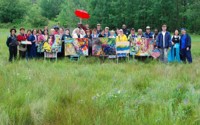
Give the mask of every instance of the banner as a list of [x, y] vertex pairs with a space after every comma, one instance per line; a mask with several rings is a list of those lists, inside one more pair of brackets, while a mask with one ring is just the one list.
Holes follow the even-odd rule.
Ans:
[[105, 55], [102, 48], [102, 41], [98, 38], [94, 38], [92, 41], [92, 55], [95, 56]]
[[94, 56], [98, 56], [102, 55], [107, 56], [110, 58], [112, 58], [116, 57], [116, 50], [115, 48], [116, 42], [115, 38], [96, 38], [92, 40], [92, 51], [93, 49], [92, 54]]
[[53, 45], [52, 46], [52, 50], [59, 52], [63, 51], [62, 50], [62, 45], [61, 36], [59, 35], [55, 35], [55, 39]]
[[65, 39], [65, 56], [73, 55], [88, 56], [88, 39], [86, 38], [80, 38], [74, 39], [70, 38], [72, 39]]
[[149, 38], [148, 39], [146, 38], [136, 38], [134, 41], [134, 47], [133, 45], [136, 54], [134, 55], [139, 56], [150, 56], [154, 48], [153, 42], [154, 43], [153, 39]]
[[[109, 38], [105, 39], [105, 40], [102, 45], [103, 53], [104, 51], [105, 55], [109, 57], [110, 58], [115, 58], [116, 56], [116, 45], [115, 47], [116, 43], [116, 39], [114, 38]], [[103, 42], [103, 37], [102, 40]]]
[[74, 40], [73, 38], [66, 38], [65, 41], [65, 56], [76, 55], [76, 52], [73, 44]]
[[124, 41], [120, 42], [116, 42], [116, 48], [117, 54], [124, 53], [128, 54], [129, 52], [130, 54], [130, 42], [128, 41]]
[[74, 44], [73, 42], [77, 55], [88, 56], [88, 39], [86, 38], [76, 38], [78, 39], [74, 39]]

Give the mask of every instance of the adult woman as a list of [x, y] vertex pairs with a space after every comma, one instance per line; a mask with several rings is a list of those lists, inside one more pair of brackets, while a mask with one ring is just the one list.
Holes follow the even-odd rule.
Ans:
[[109, 38], [117, 38], [115, 36], [115, 32], [116, 31], [112, 30], [111, 29]]
[[32, 58], [36, 57], [37, 51], [36, 44], [38, 39], [37, 35], [37, 31], [35, 28], [32, 32], [33, 37], [34, 35], [34, 40], [32, 42], [31, 50], [30, 54], [31, 58]]
[[180, 40], [179, 31], [177, 30], [175, 30], [174, 35], [172, 37], [172, 44], [171, 49], [168, 56], [168, 61], [171, 62], [175, 61], [180, 62]]
[[70, 35], [70, 30], [68, 29], [67, 28], [65, 32], [62, 36], [62, 40], [61, 38], [62, 42], [62, 50], [61, 48], [62, 51], [61, 52], [63, 57], [64, 57], [65, 49], [65, 39], [72, 38], [71, 33]]
[[55, 36], [54, 38], [54, 34], [55, 30], [53, 28], [52, 30], [51, 28], [50, 33], [48, 40], [49, 45], [52, 46], [54, 42]]
[[17, 41], [19, 42], [19, 58], [25, 58], [26, 54], [27, 46], [26, 45], [22, 45], [21, 43], [22, 41], [26, 41], [27, 39], [26, 35], [25, 34], [25, 29], [24, 28], [20, 28], [20, 33], [17, 37]]
[[38, 57], [40, 57], [44, 54], [41, 53], [44, 52], [43, 47], [44, 42], [45, 38], [44, 40], [44, 34], [43, 36], [42, 31], [40, 28], [38, 31], [38, 35], [37, 48], [37, 53]]
[[86, 30], [86, 36], [85, 34], [84, 38], [92, 39], [92, 37], [90, 33], [90, 30]]
[[65, 33], [62, 37], [62, 39], [63, 43], [65, 39], [68, 38], [72, 38], [71, 33], [70, 35], [70, 30], [68, 29], [66, 29]]
[[97, 28], [93, 29], [93, 31], [91, 35], [92, 38], [98, 38], [99, 36], [97, 29], [95, 29]]
[[83, 32], [85, 32], [79, 29], [76, 29], [74, 35], [73, 33], [73, 38], [84, 38], [84, 36], [85, 36]]
[[[32, 43], [34, 43], [32, 42], [36, 39], [35, 38], [32, 34], [31, 30], [27, 30], [27, 35], [26, 33], [27, 39], [27, 41], [30, 41]], [[32, 44], [30, 45], [27, 45], [27, 51], [26, 58], [31, 58], [31, 48]]]
[[128, 41], [127, 36], [124, 34], [122, 29], [120, 29], [119, 32], [119, 34], [116, 38], [116, 42], [123, 42]]
[[47, 42], [48, 40], [49, 35], [48, 30], [44, 30], [44, 41]]
[[17, 47], [18, 45], [16, 33], [16, 29], [11, 29], [10, 32], [10, 36], [8, 38], [6, 43], [9, 48], [9, 61], [12, 62], [13, 58], [16, 59], [17, 57]]
[[105, 37], [105, 32], [106, 31], [102, 30], [101, 35], [100, 33], [98, 37], [100, 38]]

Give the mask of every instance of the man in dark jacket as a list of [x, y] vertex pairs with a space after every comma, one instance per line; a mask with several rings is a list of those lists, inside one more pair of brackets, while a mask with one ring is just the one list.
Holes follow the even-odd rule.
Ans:
[[10, 36], [8, 38], [6, 43], [9, 48], [9, 60], [11, 63], [14, 57], [15, 61], [17, 57], [17, 45], [18, 47], [17, 36], [15, 35], [16, 33], [16, 29], [11, 29], [10, 32]]
[[186, 58], [188, 62], [191, 63], [192, 63], [191, 47], [191, 37], [186, 33], [186, 29], [182, 28], [181, 30], [182, 36], [181, 34], [180, 47], [181, 52], [180, 50], [180, 52], [181, 56], [180, 54], [181, 59], [185, 64], [186, 62]]
[[157, 49], [158, 47], [160, 51], [160, 58], [159, 58], [161, 62], [167, 63], [168, 61], [168, 48], [171, 47], [171, 36], [169, 32], [167, 30], [167, 25], [165, 24], [162, 25], [162, 30], [158, 35], [156, 42]]
[[122, 26], [123, 33], [128, 37], [130, 33], [130, 31], [128, 30], [126, 25], [124, 23]]
[[150, 29], [150, 26], [147, 26], [146, 28], [146, 32], [144, 33], [144, 37], [147, 38], [153, 38], [153, 34]]

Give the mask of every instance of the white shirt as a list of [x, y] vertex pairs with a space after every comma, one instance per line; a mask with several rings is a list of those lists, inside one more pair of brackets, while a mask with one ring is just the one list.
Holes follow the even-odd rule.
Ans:
[[163, 31], [162, 30], [163, 40], [163, 47], [165, 47], [165, 38], [166, 30], [165, 32]]

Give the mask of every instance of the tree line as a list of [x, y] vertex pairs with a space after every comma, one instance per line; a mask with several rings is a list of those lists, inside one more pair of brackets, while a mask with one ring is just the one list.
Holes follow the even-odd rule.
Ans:
[[148, 25], [154, 28], [160, 28], [163, 23], [166, 23], [170, 31], [183, 27], [187, 28], [190, 32], [195, 33], [200, 33], [200, 1], [198, 0], [142, 0], [80, 0], [30, 0], [0, 0], [0, 23], [11, 23], [15, 24], [17, 23], [24, 22], [24, 24], [29, 24], [36, 27], [47, 25], [49, 20], [56, 22], [65, 27], [75, 27], [79, 20], [74, 14], [75, 9], [82, 9], [86, 10], [90, 13], [91, 17], [89, 20], [85, 20], [84, 23], [89, 23], [91, 27], [95, 27], [97, 23], [101, 23], [103, 27], [104, 26], [108, 26], [111, 28], [121, 27], [122, 24], [125, 24], [129, 27], [140, 28], [144, 28]]

